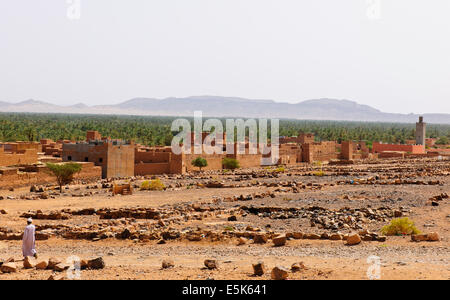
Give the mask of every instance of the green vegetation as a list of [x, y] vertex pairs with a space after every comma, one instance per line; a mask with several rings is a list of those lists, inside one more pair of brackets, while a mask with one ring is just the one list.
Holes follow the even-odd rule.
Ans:
[[140, 190], [144, 190], [157, 191], [161, 191], [166, 189], [166, 187], [159, 178], [149, 181], [146, 181], [142, 182]]
[[[177, 117], [144, 116], [81, 115], [71, 114], [42, 114], [20, 113], [0, 113], [0, 141], [38, 141], [43, 138], [47, 138], [55, 140], [65, 139], [72, 140], [85, 140], [86, 130], [97, 130], [104, 136], [109, 136], [113, 138], [128, 140], [134, 140], [139, 143], [150, 146], [161, 145], [170, 145], [173, 135], [178, 132], [171, 132], [171, 123]], [[415, 124], [363, 122], [319, 121], [301, 120], [286, 120], [280, 120], [280, 136], [296, 136], [301, 131], [315, 134], [317, 141], [330, 140], [335, 140], [339, 142], [346, 140], [362, 140], [367, 141], [367, 146], [371, 147], [373, 141], [379, 141], [387, 143], [402, 143], [409, 139], [415, 139]], [[427, 138], [450, 139], [450, 125], [427, 124]], [[194, 118], [187, 117], [192, 123]], [[268, 132], [269, 139], [271, 133], [269, 127]], [[220, 120], [225, 124], [225, 119]]]
[[46, 165], [50, 173], [55, 176], [60, 189], [60, 192], [62, 192], [62, 186], [71, 183], [75, 174], [81, 171], [82, 167], [80, 164], [76, 163], [55, 164], [51, 163], [47, 163]]
[[406, 217], [402, 218], [399, 218], [391, 220], [390, 224], [385, 226], [381, 229], [382, 234], [389, 236], [398, 235], [404, 235], [419, 234], [420, 232], [416, 227], [413, 221]]
[[223, 166], [225, 169], [229, 169], [232, 170], [240, 168], [240, 165], [238, 160], [231, 158], [224, 158], [222, 161]]
[[450, 144], [450, 138], [449, 138], [445, 136], [444, 136], [440, 138], [436, 141], [436, 145], [446, 145]]
[[201, 157], [199, 157], [197, 158], [193, 160], [192, 160], [191, 164], [196, 167], [198, 167], [200, 171], [201, 171], [203, 167], [207, 167], [208, 165], [207, 160]]

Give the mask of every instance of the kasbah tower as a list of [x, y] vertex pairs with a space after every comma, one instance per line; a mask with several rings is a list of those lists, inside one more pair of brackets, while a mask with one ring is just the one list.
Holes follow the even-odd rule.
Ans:
[[425, 146], [426, 130], [426, 123], [423, 122], [423, 116], [420, 116], [419, 118], [419, 122], [416, 123], [416, 144]]

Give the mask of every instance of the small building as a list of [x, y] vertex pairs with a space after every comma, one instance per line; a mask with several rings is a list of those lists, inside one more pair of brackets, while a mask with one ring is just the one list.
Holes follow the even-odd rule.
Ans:
[[130, 177], [135, 175], [135, 147], [134, 142], [130, 141], [112, 140], [108, 138], [92, 139], [101, 137], [97, 132], [88, 132], [86, 142], [70, 143], [64, 143], [62, 146], [62, 160], [65, 162], [75, 161], [73, 162], [92, 162], [97, 166], [102, 166], [102, 178], [117, 178]]

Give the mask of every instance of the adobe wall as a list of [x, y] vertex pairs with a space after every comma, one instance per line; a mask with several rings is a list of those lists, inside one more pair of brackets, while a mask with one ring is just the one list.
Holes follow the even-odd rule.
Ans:
[[36, 150], [30, 149], [21, 150], [18, 152], [5, 152], [5, 149], [2, 147], [0, 147], [0, 166], [13, 166], [17, 165], [36, 164], [38, 161], [38, 155]]
[[378, 142], [374, 142], [373, 145], [372, 151], [375, 153], [381, 153], [387, 151], [400, 151], [414, 154], [418, 154], [425, 153], [425, 150], [424, 146], [420, 145], [413, 145], [393, 144], [383, 144]]
[[236, 154], [232, 155], [227, 155], [227, 157], [237, 159], [241, 168], [247, 168], [260, 167], [261, 165], [262, 155], [260, 154]]
[[403, 152], [382, 152], [378, 154], [378, 158], [382, 159], [385, 158], [403, 158], [405, 157], [405, 153]]
[[[56, 184], [56, 180], [54, 176], [49, 173], [47, 168], [43, 165], [37, 166], [29, 166], [18, 168], [8, 168], [0, 169], [0, 189], [7, 189], [13, 187], [13, 188], [25, 186], [49, 184]], [[82, 166], [82, 170], [74, 176], [74, 180], [93, 181], [101, 179], [101, 168], [96, 166], [92, 163], [80, 163]]]
[[222, 160], [227, 156], [220, 154], [214, 154], [210, 155], [202, 154], [204, 155], [194, 154], [186, 154], [185, 157], [186, 170], [190, 172], [191, 171], [196, 171], [200, 169], [198, 167], [194, 167], [191, 162], [196, 159], [196, 158], [201, 157], [207, 160], [208, 166], [201, 169], [204, 170], [221, 170], [222, 168]]
[[[298, 163], [302, 161], [302, 150], [300, 146], [296, 144], [281, 144], [279, 147], [279, 154], [280, 158], [278, 162], [278, 164], [291, 165]], [[269, 155], [264, 155], [264, 157], [270, 157], [270, 153]]]
[[354, 146], [352, 141], [344, 141], [342, 142], [341, 151], [341, 158], [345, 160], [352, 160], [353, 158], [353, 154]]
[[170, 168], [170, 164], [168, 163], [141, 163], [143, 162], [135, 164], [134, 169], [135, 175], [139, 175], [143, 176], [148, 175], [154, 175], [169, 174], [171, 173]]
[[135, 149], [134, 144], [126, 145], [116, 145], [108, 144], [107, 164], [106, 177], [104, 178], [112, 178], [131, 177], [135, 175], [135, 169], [134, 171], [135, 163]]
[[170, 160], [171, 152], [153, 151], [144, 151], [136, 149], [135, 154], [135, 163], [141, 163], [139, 162], [148, 163], [168, 163]]
[[325, 141], [327, 142], [313, 143], [302, 144], [302, 161], [310, 163], [316, 161], [328, 161], [332, 159], [336, 159], [340, 156], [336, 151], [336, 142], [332, 141]]
[[299, 144], [313, 143], [315, 142], [315, 138], [313, 134], [307, 134], [301, 133], [296, 137], [283, 137], [279, 139], [279, 143], [282, 144], [294, 143]]
[[134, 144], [116, 145], [110, 142], [98, 143], [100, 144], [91, 143], [69, 144], [63, 144], [62, 157], [63, 161], [89, 162], [93, 162], [98, 166], [102, 166], [102, 178], [109, 178], [130, 177], [134, 176], [135, 154], [135, 149]]

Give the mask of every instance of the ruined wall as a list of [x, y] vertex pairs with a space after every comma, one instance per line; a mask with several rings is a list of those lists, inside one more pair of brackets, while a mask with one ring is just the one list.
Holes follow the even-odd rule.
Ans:
[[351, 160], [353, 159], [353, 155], [354, 145], [352, 141], [344, 141], [342, 142], [341, 151], [341, 158], [345, 160]]
[[398, 151], [416, 154], [425, 153], [425, 151], [424, 146], [420, 145], [412, 145], [392, 144], [382, 144], [374, 141], [372, 151], [375, 153], [380, 153], [388, 151]]
[[5, 149], [2, 147], [0, 147], [0, 166], [12, 166], [17, 165], [36, 164], [38, 161], [38, 156], [37, 151], [33, 149], [29, 149], [21, 150], [18, 152], [5, 152]]
[[168, 163], [144, 163], [143, 162], [135, 164], [134, 169], [135, 175], [142, 175], [140, 176], [151, 175], [169, 174], [171, 173], [170, 168], [170, 164]]
[[302, 161], [310, 163], [316, 161], [328, 161], [332, 159], [336, 159], [340, 156], [336, 151], [336, 142], [332, 141], [326, 141], [328, 142], [312, 143], [302, 144]]
[[238, 160], [241, 168], [247, 168], [260, 167], [261, 165], [262, 154], [235, 154], [233, 155], [227, 155], [227, 157], [232, 158]]
[[222, 160], [227, 156], [220, 154], [214, 154], [210, 155], [202, 154], [204, 155], [193, 154], [189, 154], [185, 156], [185, 160], [186, 166], [187, 171], [196, 171], [200, 169], [196, 167], [195, 167], [191, 164], [192, 160], [197, 159], [195, 158], [201, 157], [207, 160], [208, 164], [208, 166], [204, 168], [201, 169], [204, 170], [221, 170], [222, 168]]
[[86, 141], [90, 141], [101, 140], [102, 138], [101, 134], [99, 132], [95, 131], [87, 131], [86, 134]]
[[315, 142], [315, 138], [314, 134], [309, 133], [311, 134], [300, 133], [297, 137], [283, 137], [279, 139], [279, 143], [282, 144], [294, 143], [299, 144], [313, 143]]
[[[54, 176], [50, 174], [47, 168], [43, 164], [38, 166], [29, 166], [17, 168], [6, 168], [0, 169], [0, 189], [7, 189], [13, 187], [13, 188], [25, 186], [48, 184], [56, 184], [56, 180]], [[101, 168], [96, 166], [92, 163], [79, 163], [83, 166], [81, 172], [75, 175], [74, 179], [76, 180], [95, 181], [101, 179]]]
[[138, 163], [142, 162], [145, 163], [168, 163], [170, 160], [171, 152], [157, 151], [145, 151], [136, 149], [135, 154], [135, 162]]
[[[279, 154], [280, 158], [278, 162], [278, 164], [291, 165], [298, 163], [302, 161], [302, 150], [300, 146], [296, 144], [280, 144], [279, 149]], [[270, 157], [270, 153], [269, 155], [264, 155], [264, 157]]]
[[403, 158], [405, 157], [405, 153], [403, 152], [382, 152], [378, 154], [378, 158], [382, 159], [385, 158]]

